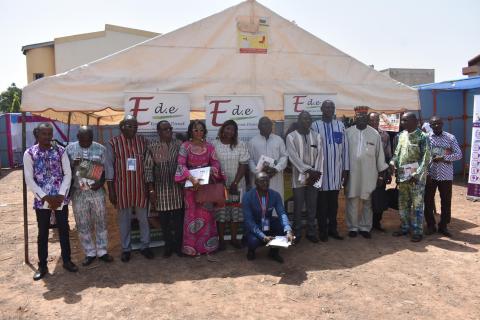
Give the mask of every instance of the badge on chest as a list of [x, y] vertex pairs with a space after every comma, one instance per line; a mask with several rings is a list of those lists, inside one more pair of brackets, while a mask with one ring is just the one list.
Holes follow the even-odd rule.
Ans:
[[127, 161], [127, 171], [136, 171], [136, 159], [134, 158], [128, 158]]

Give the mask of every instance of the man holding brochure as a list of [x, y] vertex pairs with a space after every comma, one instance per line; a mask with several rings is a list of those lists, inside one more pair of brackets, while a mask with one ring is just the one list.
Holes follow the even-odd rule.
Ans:
[[[254, 251], [259, 247], [265, 245], [279, 236], [286, 236], [286, 239], [290, 244], [294, 239], [291, 227], [279, 193], [269, 188], [270, 177], [264, 172], [260, 172], [256, 174], [255, 181], [256, 188], [252, 189], [244, 195], [242, 203], [244, 218], [244, 224], [246, 240], [248, 248], [247, 259], [254, 260], [256, 256]], [[270, 248], [269, 257], [273, 260], [283, 264], [283, 259], [279, 254], [279, 250], [277, 246], [276, 248]], [[277, 212], [278, 218], [272, 216], [273, 208]]]
[[[260, 119], [258, 124], [259, 134], [253, 137], [248, 143], [248, 150], [250, 155], [249, 164], [250, 171], [254, 174], [260, 172], [264, 172], [268, 174], [270, 178], [270, 188], [280, 193], [283, 200], [284, 194], [284, 184], [283, 171], [286, 167], [288, 162], [288, 155], [284, 141], [280, 136], [272, 133], [273, 128], [273, 124], [272, 120], [265, 116]], [[270, 161], [262, 161], [259, 163], [261, 159], [267, 159]]]
[[321, 181], [323, 166], [323, 154], [322, 139], [319, 134], [310, 129], [312, 122], [311, 115], [306, 111], [302, 111], [298, 117], [298, 128], [286, 136], [286, 146], [290, 161], [292, 165], [292, 184], [294, 200], [294, 221], [296, 241], [297, 243], [301, 240], [302, 224], [302, 211], [305, 205], [307, 212], [307, 231], [306, 238], [313, 243], [318, 243], [317, 229], [315, 220], [316, 216], [318, 190], [321, 185]]
[[424, 204], [424, 195], [426, 179], [430, 160], [430, 151], [428, 135], [418, 128], [416, 115], [412, 112], [406, 112], [401, 119], [401, 125], [405, 130], [400, 134], [394, 155], [390, 163], [390, 171], [397, 170], [397, 180], [399, 192], [399, 210], [401, 222], [401, 229], [393, 233], [394, 236], [403, 236], [411, 232], [412, 236], [411, 241], [418, 242], [422, 240], [423, 234]]

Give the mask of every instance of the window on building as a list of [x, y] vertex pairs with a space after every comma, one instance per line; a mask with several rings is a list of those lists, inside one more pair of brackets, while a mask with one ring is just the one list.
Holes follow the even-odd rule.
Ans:
[[44, 77], [44, 73], [34, 73], [33, 78], [35, 80], [37, 80]]

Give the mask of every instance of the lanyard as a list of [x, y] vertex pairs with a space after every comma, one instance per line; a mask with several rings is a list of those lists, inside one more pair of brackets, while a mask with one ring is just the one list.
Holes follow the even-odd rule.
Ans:
[[257, 193], [257, 198], [259, 202], [262, 212], [262, 218], [265, 218], [268, 204], [269, 200], [268, 191], [266, 197], [262, 197], [261, 200], [258, 192], [257, 190], [256, 195]]

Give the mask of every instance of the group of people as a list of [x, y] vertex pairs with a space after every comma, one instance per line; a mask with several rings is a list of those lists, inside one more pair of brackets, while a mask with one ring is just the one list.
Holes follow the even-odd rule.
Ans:
[[[427, 134], [417, 128], [417, 119], [414, 113], [405, 113], [401, 120], [403, 128], [393, 155], [388, 134], [378, 129], [379, 113], [369, 113], [368, 107], [356, 107], [355, 126], [346, 128], [342, 122], [335, 119], [335, 103], [327, 99], [321, 106], [322, 120], [314, 121], [307, 111], [300, 112], [295, 128], [283, 139], [272, 132], [274, 122], [263, 116], [258, 123], [259, 134], [246, 143], [239, 139], [237, 123], [232, 120], [226, 121], [219, 130], [217, 139], [211, 143], [206, 141], [207, 129], [203, 121], [193, 120], [188, 127], [186, 141], [177, 140], [173, 134], [174, 129], [168, 121], [160, 121], [157, 125], [158, 138], [148, 141], [144, 136], [137, 134], [138, 124], [135, 116], [126, 116], [119, 124], [121, 134], [111, 139], [105, 147], [93, 141], [93, 130], [85, 125], [79, 128], [76, 141], [65, 148], [51, 144], [53, 129], [48, 123], [40, 124], [36, 131], [38, 143], [27, 149], [24, 155], [24, 167], [26, 183], [35, 196], [34, 204], [38, 226], [38, 251], [39, 265], [33, 280], [39, 280], [47, 274], [48, 236], [51, 213], [55, 215], [60, 237], [63, 267], [70, 272], [79, 271], [70, 256], [68, 204], [71, 199], [80, 242], [86, 254], [82, 266], [88, 266], [96, 259], [109, 263], [114, 259], [107, 251], [106, 202], [105, 181], [109, 200], [117, 208], [121, 248], [121, 261], [128, 262], [131, 258], [131, 228], [133, 215], [137, 219], [140, 232], [140, 253], [150, 260], [155, 256], [150, 247], [150, 219], [159, 218], [165, 241], [164, 256], [179, 255], [196, 256], [226, 249], [225, 232], [229, 230], [233, 248], [248, 247], [247, 259], [254, 260], [257, 248], [266, 244], [276, 236], [284, 235], [290, 241], [298, 244], [303, 236], [303, 212], [306, 212], [305, 238], [314, 243], [331, 239], [343, 240], [337, 229], [338, 198], [341, 187], [345, 188], [348, 236], [370, 238], [372, 228], [383, 230], [381, 223], [383, 208], [375, 204], [384, 197], [382, 193], [395, 174], [399, 192], [400, 230], [393, 232], [395, 236], [411, 234], [411, 241], [420, 241], [423, 235], [424, 201], [428, 235], [436, 231], [433, 205], [436, 188], [440, 190], [442, 206], [438, 231], [449, 237], [450, 205], [453, 174], [452, 162], [460, 159], [462, 155], [455, 137], [443, 131], [441, 119], [434, 117], [429, 121], [434, 132]], [[291, 167], [294, 211], [292, 228], [284, 206], [284, 171], [290, 161]], [[207, 167], [209, 171], [209, 179], [200, 179], [192, 170]], [[268, 257], [279, 262], [283, 262], [278, 249], [271, 246]], [[221, 205], [210, 199], [225, 191]], [[247, 186], [245, 177], [250, 170], [251, 186]], [[238, 240], [239, 229], [243, 222], [243, 238]], [[263, 158], [273, 160], [261, 162]]]

